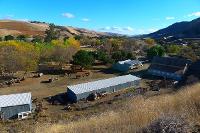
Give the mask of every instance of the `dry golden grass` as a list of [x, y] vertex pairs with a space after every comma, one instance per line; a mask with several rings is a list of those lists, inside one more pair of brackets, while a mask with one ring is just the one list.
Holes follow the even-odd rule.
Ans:
[[65, 124], [47, 124], [41, 125], [36, 127], [36, 133], [64, 133], [66, 132], [71, 133], [88, 132], [86, 133], [93, 132], [97, 133], [100, 132], [121, 132], [128, 133], [139, 132], [141, 129], [146, 127], [157, 119], [170, 116], [182, 117], [186, 121], [193, 124], [199, 124], [200, 120], [200, 84], [199, 84], [186, 88], [173, 94], [169, 94], [157, 96], [146, 99], [140, 95], [127, 103], [127, 107], [123, 109], [123, 111], [108, 112], [99, 116], [95, 116], [89, 119], [82, 119], [78, 121]]

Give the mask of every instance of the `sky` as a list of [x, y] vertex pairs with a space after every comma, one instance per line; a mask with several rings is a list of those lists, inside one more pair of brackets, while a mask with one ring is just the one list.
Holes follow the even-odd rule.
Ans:
[[97, 31], [118, 33], [131, 35], [142, 34], [153, 32], [159, 29], [164, 28], [176, 22], [185, 21], [189, 21], [194, 19], [200, 17], [200, 0], [0, 0], [0, 19], [7, 19], [27, 21], [40, 21], [44, 22], [53, 23], [57, 25], [78, 27]]

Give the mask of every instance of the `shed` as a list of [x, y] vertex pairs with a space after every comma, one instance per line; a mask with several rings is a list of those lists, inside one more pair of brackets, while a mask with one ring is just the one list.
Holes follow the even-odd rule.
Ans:
[[124, 61], [120, 61], [113, 65], [113, 69], [118, 71], [125, 72], [138, 67], [139, 66], [144, 66], [141, 64], [143, 63], [138, 60], [126, 60]]
[[112, 78], [95, 81], [81, 84], [69, 86], [67, 88], [67, 97], [70, 102], [77, 102], [78, 100], [87, 98], [90, 94], [99, 93], [110, 93], [118, 91], [124, 89], [132, 87], [138, 87], [141, 79], [135, 76], [131, 75], [124, 75], [126, 76], [121, 76]]
[[154, 57], [152, 62], [148, 70], [148, 73], [152, 75], [158, 76], [166, 78], [171, 79], [178, 81], [182, 80], [182, 79], [188, 68], [191, 61], [184, 59], [173, 57], [161, 57], [155, 56], [157, 57]]
[[20, 94], [3, 95], [0, 96], [0, 112], [1, 118], [2, 120], [13, 119], [20, 118], [18, 119], [23, 119], [29, 116], [27, 115], [30, 114], [32, 109], [32, 106], [31, 93], [22, 93]]

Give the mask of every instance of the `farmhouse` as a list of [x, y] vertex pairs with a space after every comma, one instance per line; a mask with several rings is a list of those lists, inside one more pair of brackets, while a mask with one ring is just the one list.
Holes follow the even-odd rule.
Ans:
[[0, 98], [0, 111], [1, 119], [3, 120], [19, 118], [17, 119], [23, 119], [27, 117], [31, 112], [32, 108], [31, 93], [24, 93], [20, 94], [16, 94], [6, 95], [1, 95]]
[[148, 70], [148, 73], [155, 76], [158, 76], [166, 78], [171, 79], [178, 81], [182, 80], [182, 79], [188, 68], [190, 63], [190, 61], [185, 59], [182, 59], [174, 57], [154, 57], [153, 61]]
[[138, 60], [126, 60], [124, 61], [120, 61], [113, 65], [113, 69], [118, 71], [125, 72], [138, 67], [141, 66], [143, 66], [141, 62]]
[[72, 102], [77, 102], [78, 100], [87, 98], [90, 94], [101, 93], [110, 93], [114, 92], [127, 88], [134, 87], [138, 87], [141, 79], [132, 75], [127, 75], [125, 76], [120, 76], [118, 77], [101, 80], [76, 85], [68, 86], [67, 89], [67, 98]]

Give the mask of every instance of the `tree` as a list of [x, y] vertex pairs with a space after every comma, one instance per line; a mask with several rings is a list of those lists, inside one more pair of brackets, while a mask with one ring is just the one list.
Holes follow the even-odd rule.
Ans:
[[64, 43], [66, 43], [66, 41], [70, 38], [66, 36], [66, 37], [63, 38]]
[[103, 62], [104, 63], [113, 63], [113, 61], [106, 52], [100, 51], [98, 51], [94, 53], [94, 55], [95, 59]]
[[120, 50], [122, 51], [117, 51], [112, 53], [112, 58], [115, 62], [129, 59], [135, 59], [135, 58], [132, 53], [124, 51]]
[[16, 39], [20, 41], [25, 41], [26, 37], [25, 35], [19, 35], [19, 37], [18, 35]]
[[57, 29], [56, 31], [56, 28], [54, 24], [50, 24], [49, 27], [50, 28], [45, 31], [46, 36], [44, 40], [46, 41], [44, 42], [52, 42], [50, 41], [55, 40], [59, 39], [60, 35], [60, 33]]
[[10, 35], [8, 35], [4, 37], [5, 42], [6, 41], [13, 40], [15, 39], [14, 36]]
[[82, 50], [78, 51], [73, 57], [73, 60], [74, 64], [79, 65], [83, 67], [87, 67], [86, 68], [91, 66], [94, 62], [94, 58], [93, 55], [86, 51]]
[[149, 46], [153, 46], [155, 44], [155, 40], [151, 38], [147, 38], [146, 40], [145, 38], [145, 41]]
[[3, 41], [3, 39], [4, 38], [0, 37], [0, 41]]
[[152, 47], [148, 50], [147, 55], [148, 57], [153, 58], [155, 56], [164, 56], [165, 55], [165, 51], [164, 47], [160, 46], [161, 45], [157, 45]]
[[185, 58], [189, 59], [193, 61], [196, 61], [198, 58], [195, 54], [193, 49], [187, 46], [183, 46], [185, 47], [182, 47], [178, 55]]
[[167, 53], [178, 54], [181, 50], [181, 46], [175, 45], [169, 45], [171, 46], [167, 46]]
[[43, 42], [43, 38], [40, 36], [34, 36], [32, 42], [35, 43], [42, 43]]
[[67, 40], [65, 43], [65, 45], [72, 46], [78, 49], [80, 49], [80, 42], [74, 38], [72, 37], [71, 37], [68, 39]]

